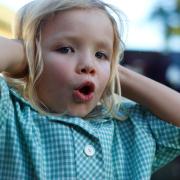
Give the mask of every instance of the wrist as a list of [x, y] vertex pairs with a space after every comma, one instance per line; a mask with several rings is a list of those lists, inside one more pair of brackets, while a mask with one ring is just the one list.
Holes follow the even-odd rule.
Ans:
[[129, 97], [128, 93], [129, 95], [129, 90], [131, 89], [130, 85], [132, 84], [130, 83], [132, 78], [131, 76], [132, 76], [128, 69], [120, 65], [118, 68], [119, 73], [119, 77], [121, 86], [122, 96], [129, 98], [128, 95]]
[[121, 86], [122, 96], [123, 96], [134, 101], [141, 102], [142, 97], [143, 97], [145, 92], [144, 89], [147, 84], [145, 83], [144, 85], [144, 76], [141, 75], [127, 68], [120, 66], [119, 69], [119, 73]]

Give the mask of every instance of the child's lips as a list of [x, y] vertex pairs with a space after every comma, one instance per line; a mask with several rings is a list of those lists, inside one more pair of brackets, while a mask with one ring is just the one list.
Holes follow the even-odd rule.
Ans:
[[87, 102], [93, 99], [94, 93], [91, 93], [87, 95], [85, 95], [79, 91], [78, 90], [74, 90], [73, 95], [75, 101], [80, 103]]
[[87, 102], [92, 100], [94, 96], [95, 87], [94, 83], [90, 82], [91, 81], [87, 81], [83, 83], [79, 86], [73, 90], [73, 97], [75, 101], [80, 103]]

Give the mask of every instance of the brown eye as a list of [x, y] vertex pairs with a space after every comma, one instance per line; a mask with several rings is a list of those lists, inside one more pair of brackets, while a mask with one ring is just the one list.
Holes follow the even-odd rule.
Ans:
[[99, 51], [95, 53], [95, 56], [99, 59], [106, 59], [104, 60], [108, 59], [106, 54], [102, 52]]
[[62, 47], [57, 49], [56, 50], [56, 51], [62, 54], [64, 54], [73, 53], [74, 51], [74, 49], [70, 47]]

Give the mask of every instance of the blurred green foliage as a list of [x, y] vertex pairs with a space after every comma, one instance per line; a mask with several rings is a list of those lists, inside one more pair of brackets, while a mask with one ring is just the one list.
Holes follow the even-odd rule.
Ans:
[[[158, 19], [160, 19], [163, 24], [165, 32], [164, 33], [165, 37], [167, 40], [173, 35], [175, 35], [180, 36], [180, 0], [170, 0], [168, 1], [159, 1], [159, 3], [154, 10], [151, 15], [151, 20]], [[170, 4], [171, 1], [171, 6], [169, 6]]]

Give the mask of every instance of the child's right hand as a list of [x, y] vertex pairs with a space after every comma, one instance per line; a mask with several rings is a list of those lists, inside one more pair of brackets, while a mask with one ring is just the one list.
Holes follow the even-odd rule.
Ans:
[[27, 65], [25, 58], [24, 48], [22, 42], [18, 40], [12, 40], [5, 38], [1, 36], [0, 37], [0, 72], [4, 72], [9, 74], [8, 75], [14, 76], [18, 76], [22, 74], [25, 70]]

